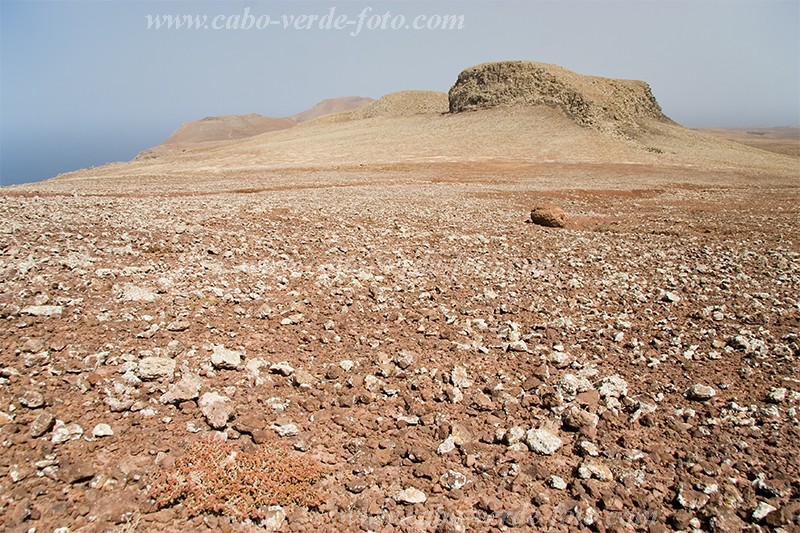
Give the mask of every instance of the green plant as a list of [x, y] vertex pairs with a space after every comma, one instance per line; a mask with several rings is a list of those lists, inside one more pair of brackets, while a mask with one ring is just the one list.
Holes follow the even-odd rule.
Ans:
[[150, 495], [159, 507], [167, 507], [181, 500], [191, 516], [207, 512], [230, 516], [238, 520], [263, 518], [270, 505], [296, 505], [313, 507], [319, 505], [320, 499], [312, 484], [328, 474], [328, 469], [315, 460], [306, 457], [294, 455], [277, 445], [264, 445], [252, 453], [244, 453], [233, 444], [212, 438], [202, 438], [191, 444], [186, 454], [178, 459], [173, 466], [162, 470], [151, 486]]

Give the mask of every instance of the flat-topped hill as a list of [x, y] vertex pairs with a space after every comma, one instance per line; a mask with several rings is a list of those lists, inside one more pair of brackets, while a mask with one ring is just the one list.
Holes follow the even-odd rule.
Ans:
[[578, 124], [602, 131], [623, 134], [627, 134], [639, 128], [642, 121], [657, 120], [668, 121], [646, 82], [606, 78], [578, 74], [556, 65], [527, 61], [503, 61], [473, 66], [461, 72], [449, 93], [449, 110], [453, 113], [500, 107], [530, 106], [545, 105], [559, 107]]

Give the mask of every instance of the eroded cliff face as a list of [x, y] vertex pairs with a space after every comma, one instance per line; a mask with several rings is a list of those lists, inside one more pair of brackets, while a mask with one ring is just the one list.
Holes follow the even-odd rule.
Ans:
[[606, 78], [578, 74], [556, 65], [527, 61], [507, 61], [476, 65], [461, 72], [449, 93], [449, 110], [454, 113], [497, 107], [530, 106], [542, 105], [557, 106], [580, 125], [615, 134], [630, 135], [650, 120], [670, 121], [662, 111], [647, 82]]

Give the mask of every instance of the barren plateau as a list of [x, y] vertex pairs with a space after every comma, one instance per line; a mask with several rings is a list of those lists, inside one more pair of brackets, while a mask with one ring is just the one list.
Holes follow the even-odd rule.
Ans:
[[[0, 189], [0, 530], [9, 531], [619, 531], [797, 531], [800, 526], [800, 195], [797, 158], [688, 130], [664, 117], [644, 83], [583, 77], [549, 65], [513, 63], [474, 67], [450, 94], [469, 109], [453, 113], [446, 94], [412, 90], [276, 131], [71, 173], [43, 182]], [[158, 476], [184, 463], [197, 439], [210, 437], [233, 445], [221, 468], [267, 445], [280, 449], [283, 462], [311, 460], [326, 473], [312, 483], [319, 500], [235, 502], [217, 493], [216, 513], [181, 493], [167, 502], [153, 498]], [[564, 209], [565, 228], [548, 228], [530, 223], [531, 208], [547, 201]], [[234, 515], [231, 509], [256, 509], [250, 518]]]

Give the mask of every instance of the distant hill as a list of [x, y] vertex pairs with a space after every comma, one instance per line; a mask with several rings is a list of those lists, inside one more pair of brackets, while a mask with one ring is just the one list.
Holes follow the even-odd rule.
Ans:
[[350, 97], [344, 97], [327, 99], [320, 102], [308, 109], [291, 117], [296, 123], [300, 123], [317, 118], [321, 116], [353, 110], [369, 104], [374, 101], [372, 98], [364, 97], [352, 96]]
[[310, 108], [291, 117], [279, 118], [267, 117], [254, 113], [242, 115], [212, 116], [182, 124], [162, 144], [140, 153], [136, 159], [147, 159], [167, 154], [181, 153], [191, 147], [200, 143], [216, 143], [245, 138], [270, 132], [290, 128], [296, 125], [325, 115], [353, 110], [370, 103], [374, 100], [366, 97], [350, 96], [323, 100]]
[[295, 121], [289, 118], [272, 118], [253, 113], [249, 114], [213, 117], [208, 117], [195, 121], [184, 123], [169, 137], [162, 143], [166, 145], [181, 145], [205, 142], [224, 141], [244, 138], [260, 134], [287, 128], [295, 125]]

